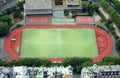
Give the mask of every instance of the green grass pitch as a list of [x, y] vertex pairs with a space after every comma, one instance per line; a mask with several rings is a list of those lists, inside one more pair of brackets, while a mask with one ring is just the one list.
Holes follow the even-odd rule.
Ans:
[[22, 33], [22, 38], [20, 52], [21, 52], [20, 55], [21, 58], [29, 57], [30, 58], [56, 58], [73, 57], [93, 57], [98, 55], [98, 52], [96, 40], [95, 31], [91, 29], [84, 28], [80, 28], [76, 29], [77, 28], [55, 28], [41, 29], [37, 29], [33, 28], [31, 29], [24, 29]]

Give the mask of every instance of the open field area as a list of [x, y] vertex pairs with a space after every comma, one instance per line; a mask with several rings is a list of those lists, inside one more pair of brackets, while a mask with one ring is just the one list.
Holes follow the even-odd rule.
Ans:
[[38, 58], [56, 58], [73, 57], [94, 57], [98, 55], [97, 43], [96, 40], [95, 31], [91, 29], [81, 28], [82, 29], [70, 28], [56, 28], [58, 29], [53, 28], [37, 29], [34, 28], [30, 29], [24, 29], [22, 32], [22, 38], [20, 50], [20, 57], [23, 58], [27, 57]]
[[[88, 25], [84, 26], [80, 26], [62, 25], [57, 25], [52, 26], [24, 26], [16, 29], [9, 34], [5, 39], [4, 44], [4, 48], [6, 52], [11, 58], [12, 59], [18, 59], [26, 57], [37, 58], [37, 57], [40, 58], [47, 59], [53, 62], [61, 62], [64, 58], [65, 57], [91, 57], [91, 58], [94, 62], [102, 60], [105, 56], [107, 56], [111, 53], [112, 49], [112, 40], [110, 36], [106, 32], [99, 28], [95, 26], [90, 26]], [[13, 40], [14, 38], [14, 42]]]

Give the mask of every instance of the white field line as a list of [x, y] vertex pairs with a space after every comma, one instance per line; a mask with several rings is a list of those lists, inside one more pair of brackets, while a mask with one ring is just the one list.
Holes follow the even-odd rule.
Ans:
[[58, 51], [63, 51], [62, 40], [62, 39], [61, 36], [62, 38], [61, 33], [61, 29], [57, 29], [57, 39]]

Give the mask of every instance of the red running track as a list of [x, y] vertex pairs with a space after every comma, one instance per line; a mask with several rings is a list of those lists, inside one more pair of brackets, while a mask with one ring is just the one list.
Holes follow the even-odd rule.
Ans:
[[[4, 48], [6, 52], [11, 58], [12, 59], [20, 59], [20, 53], [19, 55], [20, 51], [18, 50], [19, 52], [16, 52], [16, 48], [20, 48], [22, 34], [22, 30], [24, 29], [33, 28], [87, 28], [95, 30], [96, 34], [96, 38], [98, 50], [98, 54], [100, 55], [97, 56], [92, 58], [93, 61], [95, 62], [102, 61], [102, 59], [106, 56], [107, 56], [111, 53], [112, 49], [112, 40], [110, 36], [103, 30], [97, 27], [93, 26], [85, 25], [86, 26], [81, 25], [83, 26], [77, 25], [64, 25], [66, 26], [62, 25], [56, 25], [52, 26], [24, 26], [16, 29], [9, 34], [6, 38], [4, 42]], [[64, 59], [62, 58], [46, 58], [44, 59], [51, 60], [53, 62], [60, 62]], [[11, 41], [12, 38], [14, 38], [17, 40], [15, 41]]]

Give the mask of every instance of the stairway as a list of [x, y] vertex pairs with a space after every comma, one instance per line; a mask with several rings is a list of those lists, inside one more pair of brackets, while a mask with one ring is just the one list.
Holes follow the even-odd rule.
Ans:
[[64, 14], [64, 10], [53, 10], [53, 17], [56, 18], [65, 18]]

